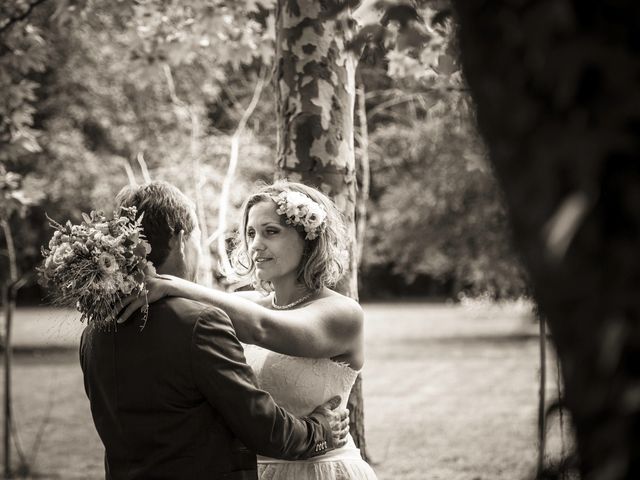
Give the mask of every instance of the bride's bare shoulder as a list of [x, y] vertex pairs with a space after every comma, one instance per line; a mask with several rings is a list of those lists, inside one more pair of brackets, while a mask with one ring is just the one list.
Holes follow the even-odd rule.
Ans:
[[318, 298], [318, 304], [324, 306], [331, 306], [335, 309], [337, 309], [344, 315], [354, 316], [356, 319], [362, 316], [362, 309], [359, 303], [353, 299], [331, 289], [325, 287]]
[[245, 290], [243, 291], [239, 291], [233, 292], [233, 295], [240, 296], [238, 297], [244, 298], [258, 304], [265, 306], [270, 303], [268, 295], [264, 293], [254, 290]]

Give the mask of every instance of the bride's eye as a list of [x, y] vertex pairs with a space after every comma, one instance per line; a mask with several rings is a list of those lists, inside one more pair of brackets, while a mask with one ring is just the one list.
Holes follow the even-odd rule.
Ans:
[[254, 238], [255, 236], [255, 232], [253, 229], [249, 229], [246, 234], [247, 238]]

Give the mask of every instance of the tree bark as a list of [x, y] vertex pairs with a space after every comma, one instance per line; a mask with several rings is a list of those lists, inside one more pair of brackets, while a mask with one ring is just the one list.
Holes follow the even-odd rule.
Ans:
[[11, 478], [12, 473], [11, 466], [11, 440], [12, 408], [12, 349], [12, 334], [13, 312], [15, 307], [14, 301], [11, 297], [11, 292], [10, 281], [2, 287], [2, 300], [4, 307], [5, 326], [4, 339], [4, 376], [3, 380], [4, 384], [3, 413], [3, 442], [4, 478]]
[[15, 308], [15, 291], [13, 287], [18, 278], [18, 271], [16, 253], [11, 227], [8, 220], [2, 219], [0, 222], [6, 243], [9, 260], [9, 276], [2, 288], [2, 301], [4, 308], [5, 331], [4, 336], [4, 373], [3, 426], [4, 478], [11, 478], [11, 444], [12, 406], [12, 361], [13, 357], [12, 332], [13, 315]]
[[546, 351], [547, 336], [546, 335], [546, 324], [543, 318], [538, 318], [539, 324], [540, 369], [539, 386], [538, 421], [538, 463], [537, 468], [539, 476], [544, 469], [544, 461], [546, 442], [546, 376], [546, 360], [547, 356]]
[[580, 473], [583, 479], [640, 479], [640, 294], [640, 87], [640, 40], [640, 3], [634, 0], [605, 0], [593, 3], [576, 0], [543, 0], [523, 2], [495, 0], [453, 0], [458, 21], [462, 64], [476, 105], [479, 128], [486, 142], [509, 209], [515, 242], [529, 271], [534, 296], [549, 328], [561, 364], [564, 383], [564, 399], [574, 424]]
[[357, 264], [359, 268], [362, 261], [363, 254], [367, 220], [367, 204], [370, 192], [370, 165], [368, 149], [369, 145], [368, 128], [365, 97], [366, 99], [365, 85], [361, 82], [356, 94], [357, 101], [356, 108], [356, 113], [358, 132], [357, 141], [356, 160], [358, 176], [358, 195], [356, 205], [356, 224]]
[[[355, 71], [357, 62], [356, 56], [345, 48], [352, 32], [350, 26], [351, 14], [342, 1], [317, 2], [312, 0], [278, 0], [276, 14], [276, 65], [275, 86], [277, 98], [278, 137], [276, 167], [276, 178], [284, 178], [316, 187], [331, 198], [345, 217], [349, 236], [350, 268], [337, 287], [338, 291], [357, 300], [357, 252], [355, 216], [356, 206], [356, 177], [354, 150]], [[365, 439], [361, 380], [359, 376], [348, 401], [351, 414], [351, 433], [363, 456], [367, 457]]]

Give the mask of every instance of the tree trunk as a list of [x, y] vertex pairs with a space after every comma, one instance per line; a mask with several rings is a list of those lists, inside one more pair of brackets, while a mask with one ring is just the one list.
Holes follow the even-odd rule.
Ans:
[[8, 281], [2, 288], [2, 300], [4, 308], [5, 325], [4, 340], [4, 376], [3, 421], [3, 442], [4, 478], [11, 478], [11, 435], [12, 413], [12, 343], [12, 329], [14, 305], [14, 301], [10, 296], [11, 289]]
[[16, 252], [11, 227], [8, 220], [0, 220], [1, 227], [5, 238], [9, 260], [9, 276], [2, 287], [2, 302], [4, 309], [5, 330], [4, 335], [4, 388], [3, 409], [4, 413], [3, 418], [4, 422], [3, 426], [4, 478], [11, 478], [11, 436], [12, 414], [12, 356], [13, 352], [12, 341], [12, 331], [13, 315], [15, 308], [15, 294], [14, 285], [17, 280], [18, 274]]
[[366, 95], [365, 87], [364, 83], [360, 82], [356, 94], [357, 102], [356, 109], [357, 127], [359, 135], [357, 137], [356, 161], [358, 176], [358, 196], [356, 204], [356, 230], [357, 252], [357, 265], [360, 266], [362, 261], [364, 249], [364, 243], [366, 235], [367, 205], [370, 192], [370, 164], [368, 151], [369, 145], [367, 116], [365, 99]]
[[544, 319], [538, 317], [539, 327], [540, 366], [538, 410], [538, 463], [537, 468], [539, 476], [544, 469], [544, 461], [546, 442], [546, 377], [547, 379], [546, 360], [547, 356], [546, 349], [547, 340], [546, 331], [546, 324]]
[[515, 241], [530, 275], [534, 296], [547, 323], [562, 367], [564, 399], [574, 422], [580, 473], [583, 479], [640, 479], [640, 294], [640, 83], [640, 3], [635, 0], [605, 0], [598, 2], [559, 0], [509, 2], [498, 0], [453, 0], [458, 18], [462, 64], [477, 108], [477, 118], [508, 205]]
[[[357, 300], [357, 262], [355, 221], [356, 199], [356, 182], [354, 148], [355, 70], [358, 59], [344, 47], [351, 34], [349, 23], [351, 16], [349, 9], [341, 10], [344, 2], [317, 2], [310, 0], [278, 0], [276, 16], [276, 67], [275, 86], [277, 98], [278, 141], [276, 167], [276, 178], [284, 178], [316, 187], [332, 198], [346, 219], [349, 238], [350, 268], [336, 288], [342, 293]], [[349, 408], [351, 412], [351, 434], [366, 460], [361, 379], [357, 379], [349, 400]]]

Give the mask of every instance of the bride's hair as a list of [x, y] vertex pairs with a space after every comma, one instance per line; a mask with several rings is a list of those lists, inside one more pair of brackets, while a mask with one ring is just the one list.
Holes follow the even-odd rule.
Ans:
[[264, 185], [248, 197], [242, 206], [240, 223], [231, 257], [232, 265], [236, 274], [243, 278], [250, 277], [254, 287], [263, 292], [273, 291], [271, 283], [257, 278], [255, 264], [248, 251], [247, 233], [246, 231], [249, 211], [254, 206], [262, 202], [271, 201], [276, 208], [276, 199], [282, 192], [297, 192], [305, 195], [325, 209], [326, 215], [324, 228], [319, 229], [317, 237], [311, 240], [305, 239], [306, 233], [302, 225], [286, 225], [286, 215], [280, 214], [283, 225], [295, 228], [304, 241], [304, 249], [297, 273], [297, 279], [311, 291], [316, 291], [325, 286], [332, 288], [348, 268], [349, 256], [346, 242], [347, 238], [345, 223], [343, 217], [332, 200], [316, 189], [300, 183], [279, 180], [269, 185]]

